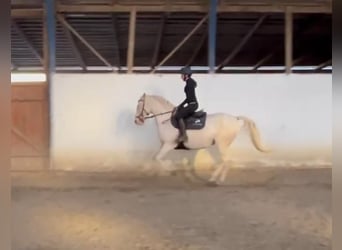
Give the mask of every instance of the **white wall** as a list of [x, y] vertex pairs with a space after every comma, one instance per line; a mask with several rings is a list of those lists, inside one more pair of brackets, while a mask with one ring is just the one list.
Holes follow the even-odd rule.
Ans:
[[[183, 83], [178, 75], [128, 75], [106, 74], [55, 74], [52, 86], [52, 147], [55, 167], [65, 169], [90, 169], [97, 170], [135, 167], [160, 147], [154, 123], [151, 119], [142, 127], [134, 125], [134, 118], [137, 101], [144, 92], [163, 96], [175, 104], [179, 103], [184, 99]], [[257, 152], [243, 133], [232, 146], [232, 158], [241, 163], [258, 161], [258, 164], [282, 166], [292, 164], [306, 164], [311, 166], [330, 163], [331, 149], [331, 129], [332, 121], [331, 114], [332, 76], [327, 74], [318, 75], [296, 74], [288, 76], [281, 74], [252, 74], [225, 75], [193, 75], [198, 84], [197, 90], [200, 107], [209, 112], [223, 112], [248, 116], [254, 120], [261, 132], [263, 142], [273, 148], [274, 153], [266, 155]]]

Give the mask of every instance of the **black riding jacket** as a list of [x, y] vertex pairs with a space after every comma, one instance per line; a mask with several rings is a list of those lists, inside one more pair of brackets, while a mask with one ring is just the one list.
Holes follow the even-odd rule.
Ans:
[[184, 93], [185, 91], [186, 96], [185, 100], [179, 105], [182, 106], [186, 103], [196, 102], [197, 104], [196, 92], [195, 94], [195, 89], [197, 86], [197, 85], [196, 81], [191, 78], [189, 78], [186, 80], [186, 84], [184, 88]]

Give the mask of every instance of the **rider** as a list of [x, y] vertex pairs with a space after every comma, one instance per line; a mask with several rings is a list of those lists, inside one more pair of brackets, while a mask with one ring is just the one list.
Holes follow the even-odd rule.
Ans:
[[197, 109], [198, 108], [198, 104], [195, 92], [195, 88], [197, 87], [197, 83], [191, 78], [192, 72], [191, 68], [189, 67], [183, 67], [181, 70], [181, 76], [182, 80], [186, 82], [186, 84], [184, 90], [186, 97], [184, 101], [178, 106], [176, 112], [175, 117], [178, 123], [179, 131], [179, 135], [178, 142], [186, 142], [187, 140], [186, 130], [185, 123], [184, 119], [188, 117], [194, 113]]

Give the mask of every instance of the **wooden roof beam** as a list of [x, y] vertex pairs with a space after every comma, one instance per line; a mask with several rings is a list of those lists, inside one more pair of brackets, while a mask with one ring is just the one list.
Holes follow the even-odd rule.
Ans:
[[[281, 13], [285, 12], [287, 8], [291, 9], [292, 13], [323, 13], [332, 14], [332, 3], [306, 5], [298, 3], [299, 4], [271, 4], [269, 3], [264, 5], [242, 4], [237, 3], [235, 4], [222, 4], [217, 7], [217, 13], [223, 13], [238, 12]], [[75, 5], [57, 4], [56, 9], [57, 13], [78, 13], [95, 12], [99, 13], [120, 12], [130, 12], [133, 7], [128, 5], [112, 4], [114, 5]], [[164, 5], [136, 5], [135, 7], [137, 12], [193, 12], [206, 13], [210, 10], [208, 5], [192, 5], [166, 4]], [[42, 18], [44, 13], [42, 8], [13, 8], [11, 11], [11, 18]]]
[[113, 66], [99, 53], [98, 53], [96, 49], [92, 46], [76, 31], [65, 19], [61, 14], [57, 14], [57, 18], [60, 23], [68, 29], [69, 29], [71, 33], [72, 33], [89, 49], [107, 66], [113, 69]]
[[[217, 12], [276, 12], [280, 13], [285, 12], [287, 8], [291, 8], [292, 13], [332, 13], [332, 4], [319, 4], [306, 5], [298, 3], [299, 4], [287, 4], [265, 3], [265, 5], [255, 4], [239, 4], [238, 2], [235, 4], [222, 4], [217, 7]], [[207, 13], [209, 10], [209, 5], [190, 4], [186, 5], [175, 4], [155, 5], [144, 5], [139, 5], [134, 6], [137, 12], [196, 12]], [[130, 12], [133, 7], [128, 5], [117, 4], [113, 5], [69, 5], [57, 4], [57, 11], [60, 12]]]
[[285, 47], [285, 52], [284, 50], [285, 56], [284, 54], [285, 60], [285, 70], [286, 74], [290, 74], [292, 72], [293, 58], [293, 14], [291, 10], [287, 10], [285, 14], [285, 29], [284, 31], [285, 35], [284, 39], [286, 40], [284, 41]]
[[12, 26], [13, 26], [15, 31], [21, 38], [29, 48], [31, 51], [35, 56], [40, 61], [43, 66], [44, 62], [44, 61], [42, 57], [38, 51], [34, 46], [22, 29], [19, 26], [14, 19], [13, 21], [12, 19]]
[[75, 40], [69, 29], [64, 25], [61, 25], [64, 32], [67, 37], [68, 40], [71, 45], [74, 55], [76, 58], [79, 64], [82, 68], [83, 72], [86, 72], [87, 68], [84, 60], [79, 49], [76, 44]]
[[240, 52], [242, 48], [250, 39], [256, 31], [261, 25], [265, 19], [266, 19], [267, 15], [262, 15], [249, 31], [243, 38], [239, 44], [237, 44], [233, 51], [224, 59], [222, 63], [219, 64], [217, 70], [215, 71], [219, 71], [220, 70], [225, 66]]
[[196, 58], [198, 54], [203, 46], [208, 37], [208, 32], [205, 30], [203, 34], [202, 35], [202, 36], [194, 50], [194, 51], [192, 55], [186, 64], [186, 66], [191, 66], [191, 65]]
[[136, 9], [132, 9], [131, 14], [130, 12], [129, 31], [128, 43], [127, 56], [127, 63], [128, 73], [132, 73], [133, 72], [134, 62], [134, 53], [135, 45], [136, 27], [136, 17], [137, 13]]
[[[116, 52], [116, 59], [117, 65], [120, 71], [121, 65], [120, 50], [120, 46], [118, 38], [119, 36], [119, 27], [117, 18], [116, 14], [113, 13], [112, 15], [113, 31], [114, 39], [114, 43], [116, 44], [115, 48]], [[117, 0], [112, 0], [115, 1]]]
[[319, 71], [328, 66], [332, 64], [332, 59], [327, 60], [329, 61], [324, 62], [316, 67], [315, 71]]
[[26, 8], [24, 9], [11, 9], [11, 17], [14, 18], [42, 18], [44, 12], [42, 8]]
[[[257, 62], [253, 69], [253, 71], [256, 71], [259, 67], [263, 65], [274, 56], [276, 56], [274, 55], [282, 50], [286, 51], [285, 50], [285, 44], [279, 43], [272, 49], [272, 51], [262, 58]], [[298, 30], [294, 32], [293, 37], [295, 37], [297, 42], [302, 40], [303, 38], [303, 34], [307, 31], [309, 30], [316, 25], [319, 24], [319, 21], [315, 20], [315, 21], [307, 23], [306, 22], [303, 26], [299, 26], [299, 28]]]
[[159, 63], [151, 72], [152, 73], [154, 73], [157, 69], [157, 68], [161, 66], [170, 58], [171, 58], [174, 53], [177, 52], [180, 47], [182, 47], [182, 46], [203, 24], [208, 18], [208, 14], [206, 14], [198, 23], [187, 35], [187, 36], [183, 38], [183, 40], [179, 42], [177, 46]]
[[151, 67], [152, 65], [152, 70], [154, 69], [158, 60], [159, 56], [160, 48], [161, 48], [162, 40], [166, 23], [168, 16], [168, 14], [163, 14], [161, 20], [160, 26], [155, 48], [152, 60]]

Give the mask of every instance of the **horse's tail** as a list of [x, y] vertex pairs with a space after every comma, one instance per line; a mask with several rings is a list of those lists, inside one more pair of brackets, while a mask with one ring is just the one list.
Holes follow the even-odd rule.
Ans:
[[237, 119], [239, 120], [243, 120], [245, 125], [247, 125], [249, 132], [250, 137], [255, 148], [261, 152], [267, 153], [271, 151], [271, 150], [266, 148], [262, 145], [260, 137], [260, 133], [254, 121], [249, 118], [242, 116], [238, 116]]

